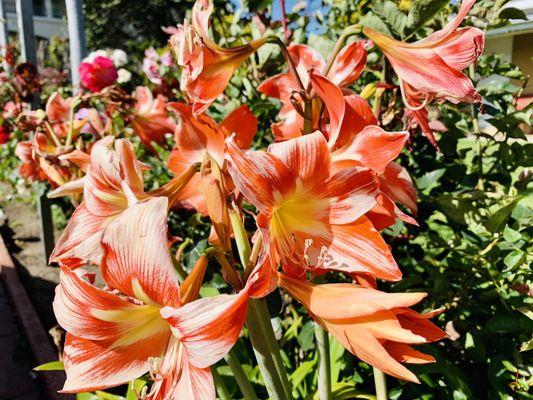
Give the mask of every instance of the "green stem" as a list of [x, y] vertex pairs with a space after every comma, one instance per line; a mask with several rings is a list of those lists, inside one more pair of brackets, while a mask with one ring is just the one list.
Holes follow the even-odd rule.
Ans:
[[[273, 335], [272, 328], [268, 314], [265, 316], [262, 311], [262, 300], [258, 299], [250, 299], [247, 314], [246, 324], [250, 337], [255, 355], [267, 390], [271, 400], [283, 400], [292, 399], [292, 394], [286, 388], [288, 381], [285, 371], [283, 371], [285, 379], [283, 379], [277, 368], [274, 355], [272, 350], [273, 346], [270, 340]], [[272, 332], [272, 336], [266, 333], [269, 331]], [[273, 343], [276, 347], [278, 343]], [[286, 384], [283, 383], [286, 379]], [[279, 353], [279, 347], [277, 352]]]
[[375, 367], [373, 367], [374, 376], [374, 380], [376, 392], [376, 400], [388, 400], [388, 393], [387, 388], [386, 377], [384, 373], [380, 370]]
[[325, 77], [328, 74], [338, 54], [342, 49], [346, 41], [349, 37], [360, 33], [362, 27], [358, 23], [347, 27], [338, 39], [336, 43], [334, 48], [331, 53], [327, 63], [322, 73]]
[[313, 132], [313, 117], [312, 102], [313, 101], [309, 100], [305, 102], [304, 111], [304, 121], [303, 134], [308, 134]]
[[328, 332], [323, 329], [320, 325], [315, 322], [315, 335], [318, 357], [318, 392], [320, 400], [332, 400], [331, 383], [331, 376], [330, 353]]
[[74, 128], [73, 124], [74, 122], [75, 110], [78, 105], [78, 103], [80, 99], [81, 98], [77, 97], [72, 101], [71, 108], [69, 118], [69, 129], [66, 140], [66, 145], [67, 147], [71, 145], [72, 143], [73, 134]]
[[[477, 113], [475, 104], [471, 104], [471, 119], [473, 131], [476, 137], [476, 141], [478, 156], [478, 186], [479, 190], [484, 191], [483, 164], [483, 151], [481, 141], [480, 131]], [[475, 68], [473, 63], [469, 67], [469, 77], [473, 82], [475, 78]]]
[[[250, 336], [258, 364], [262, 374], [268, 392], [272, 400], [288, 400], [292, 399], [292, 392], [289, 383], [286, 371], [282, 363], [279, 347], [274, 334], [266, 304], [263, 299], [249, 299], [246, 323]], [[251, 260], [252, 252], [246, 231], [241, 217], [237, 210], [230, 210], [230, 218], [238, 250], [242, 265], [246, 268]]]
[[220, 400], [231, 400], [231, 397], [222, 379], [217, 370], [216, 365], [212, 365], [214, 366], [211, 366], [211, 371], [216, 388]]
[[233, 349], [225, 356], [225, 360], [229, 366], [240, 389], [244, 397], [244, 400], [258, 400], [258, 399], [252, 386], [246, 375], [238, 358]]
[[286, 46], [281, 39], [276, 36], [269, 36], [267, 39], [267, 43], [277, 44], [280, 48], [285, 59], [289, 67], [290, 71], [294, 76], [300, 89], [305, 92], [306, 90], [300, 77], [295, 67], [294, 63]]

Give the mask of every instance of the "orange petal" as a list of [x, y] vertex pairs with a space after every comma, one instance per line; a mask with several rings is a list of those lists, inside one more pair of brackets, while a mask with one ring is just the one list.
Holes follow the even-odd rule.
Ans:
[[427, 293], [388, 293], [354, 284], [345, 283], [315, 284], [302, 280], [292, 278], [285, 274], [279, 273], [280, 285], [307, 308], [313, 315], [330, 320], [341, 320], [358, 317], [365, 317], [384, 310], [390, 310], [401, 307], [408, 307], [418, 303], [425, 297]]
[[269, 145], [269, 152], [275, 156], [286, 165], [288, 169], [298, 176], [306, 190], [312, 191], [317, 185], [323, 190], [323, 183], [329, 178], [330, 153], [326, 142], [321, 132], [317, 131], [316, 132], [286, 141]]
[[229, 159], [228, 169], [236, 186], [253, 205], [263, 210], [267, 210], [275, 204], [275, 196], [283, 195], [290, 192], [294, 187], [296, 178], [293, 172], [278, 158], [271, 154], [261, 151], [250, 151], [244, 154], [233, 138], [229, 138], [226, 142], [226, 146]]
[[150, 339], [138, 342], [129, 346], [110, 349], [105, 343], [78, 338], [67, 333], [63, 361], [67, 377], [61, 393], [71, 393], [90, 392], [120, 385], [126, 383], [143, 375], [149, 370], [148, 357], [158, 357], [164, 349], [163, 342], [157, 343]]
[[320, 238], [315, 238], [317, 246], [326, 245], [328, 254], [325, 260], [323, 268], [341, 271], [365, 273], [385, 280], [396, 281], [400, 280], [402, 275], [392, 255], [388, 246], [369, 220], [364, 215], [356, 221], [345, 225], [332, 225], [329, 233]]
[[50, 257], [50, 263], [56, 262], [73, 268], [87, 264], [99, 264], [102, 256], [102, 250], [100, 244], [104, 230], [114, 218], [112, 217], [103, 217], [91, 214], [87, 209], [84, 201], [73, 213], [65, 229], [62, 233]]
[[166, 307], [161, 310], [162, 317], [166, 319], [171, 326], [173, 333], [185, 347], [189, 359], [197, 368], [205, 368], [215, 363], [225, 356], [233, 346], [238, 338], [246, 317], [247, 302], [249, 297], [247, 288], [237, 294], [231, 295], [224, 294], [213, 297], [203, 298], [187, 304], [179, 308]]
[[363, 166], [371, 169], [380, 174], [384, 172], [386, 166], [399, 155], [405, 144], [409, 136], [409, 132], [387, 132], [377, 126], [367, 126], [361, 132], [356, 135], [354, 140], [346, 146], [336, 151], [333, 158], [336, 161], [353, 160]]
[[344, 118], [345, 110], [345, 102], [341, 89], [316, 71], [312, 70], [310, 74], [312, 87], [323, 102], [327, 110], [329, 118], [328, 139], [328, 144], [332, 149], [335, 145], [339, 136], [341, 125]]
[[147, 304], [155, 303], [162, 306], [167, 305], [178, 306], [180, 302], [178, 277], [173, 265], [166, 243], [167, 235], [167, 199], [162, 197], [153, 197], [129, 207], [114, 220], [105, 231], [102, 243], [105, 254], [101, 265], [101, 269], [103, 277], [110, 287], [117, 289], [123, 293], [140, 300]]
[[365, 44], [361, 40], [356, 42], [353, 42], [345, 46], [336, 57], [332, 66], [327, 76], [331, 81], [340, 87], [347, 86], [354, 82], [358, 79], [365, 67], [367, 54], [365, 48]]
[[228, 137], [233, 133], [235, 133], [235, 140], [240, 147], [247, 150], [251, 145], [258, 127], [258, 121], [247, 105], [242, 105], [229, 114], [220, 125], [225, 132], [225, 136]]

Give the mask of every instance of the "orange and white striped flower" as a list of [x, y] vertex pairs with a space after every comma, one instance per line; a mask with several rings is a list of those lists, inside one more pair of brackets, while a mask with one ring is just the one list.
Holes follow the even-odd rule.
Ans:
[[[179, 122], [175, 131], [176, 146], [169, 155], [168, 168], [176, 175], [181, 174], [193, 164], [203, 162], [206, 154], [223, 170], [225, 166], [225, 148], [224, 140], [235, 132], [235, 140], [241, 148], [246, 149], [250, 147], [257, 129], [258, 121], [246, 105], [239, 107], [233, 111], [219, 124], [205, 114], [195, 116], [192, 107], [182, 103], [171, 103], [169, 108], [179, 116]], [[193, 207], [202, 214], [207, 215], [208, 211], [206, 205], [204, 192], [199, 173], [195, 175], [183, 190], [178, 199], [184, 207]]]
[[419, 382], [417, 377], [400, 362], [419, 364], [434, 362], [434, 358], [412, 348], [411, 344], [421, 344], [439, 340], [445, 337], [445, 333], [428, 320], [441, 311], [420, 314], [408, 308], [422, 300], [427, 293], [387, 293], [354, 284], [345, 283], [315, 284], [280, 274], [279, 285], [305, 306], [312, 318], [328, 331], [349, 351], [362, 360], [388, 374], [408, 381]]
[[193, 107], [194, 114], [198, 115], [204, 112], [210, 105], [225, 89], [235, 70], [253, 53], [266, 42], [266, 38], [259, 39], [238, 47], [228, 48], [221, 47], [210, 38], [208, 33], [210, 22], [210, 16], [213, 11], [213, 5], [211, 0], [197, 0], [193, 7], [192, 18], [192, 24], [187, 21], [176, 28], [167, 29], [168, 32], [173, 33], [169, 41], [170, 45], [176, 57], [178, 65], [182, 66], [181, 85]]
[[[308, 46], [299, 44], [288, 46], [288, 52], [305, 89], [313, 88], [326, 107], [330, 118], [322, 118], [322, 121], [313, 121], [314, 127], [325, 132], [324, 121], [328, 119], [333, 126], [331, 136], [337, 136], [339, 127], [335, 127], [343, 118], [345, 106], [341, 89], [356, 81], [363, 71], [366, 61], [366, 50], [363, 42], [354, 42], [345, 46], [336, 57], [325, 77], [320, 74], [326, 68], [326, 61], [315, 50]], [[301, 90], [296, 78], [292, 72], [286, 72], [270, 77], [259, 85], [258, 90], [268, 96], [279, 99], [283, 104], [279, 114], [281, 121], [272, 125], [272, 129], [276, 142], [300, 136], [303, 130], [304, 120], [294, 106], [295, 102], [300, 104], [303, 110], [303, 98], [297, 95]], [[316, 110], [315, 115], [320, 114], [318, 108], [321, 104], [315, 101], [313, 106]], [[336, 91], [329, 90], [332, 85]]]
[[[150, 196], [168, 196], [170, 206], [176, 201], [176, 196], [188, 180], [195, 172], [193, 167], [173, 179], [163, 187], [155, 191], [146, 193], [144, 187], [142, 171], [145, 166], [136, 159], [132, 144], [128, 140], [122, 139], [114, 140], [109, 136], [95, 143], [90, 154], [90, 163], [87, 167], [86, 175], [79, 180], [68, 182], [51, 193], [49, 197], [55, 197], [79, 193], [83, 193], [83, 202], [77, 207], [58, 241], [49, 262], [56, 262], [73, 268], [85, 264], [99, 264], [102, 256], [102, 251], [100, 243], [104, 229], [116, 218], [133, 203], [139, 199], [144, 199]], [[114, 150], [110, 147], [114, 142]]]
[[249, 285], [238, 294], [217, 296], [193, 301], [197, 297], [207, 264], [205, 258], [199, 261], [181, 287], [166, 244], [168, 199], [160, 197], [154, 197], [135, 203], [114, 220], [105, 230], [102, 241], [105, 253], [101, 266], [102, 275], [110, 290], [102, 290], [81, 279], [76, 272], [62, 266], [54, 304], [54, 311], [59, 324], [68, 332], [64, 352], [64, 362], [67, 378], [62, 393], [85, 392], [119, 385], [137, 378], [149, 371], [155, 381], [147, 397], [154, 399], [169, 399], [182, 398], [202, 400], [215, 399], [214, 387], [209, 367], [228, 352], [237, 339], [245, 319], [247, 301], [253, 285]]
[[376, 204], [377, 186], [374, 171], [368, 170], [359, 172], [356, 167], [345, 168], [340, 171], [333, 171], [330, 151], [322, 133], [316, 132], [308, 135], [271, 145], [268, 151], [251, 151], [244, 154], [231, 137], [227, 142], [229, 161], [229, 171], [237, 188], [259, 211], [257, 221], [273, 265], [279, 265], [291, 275], [304, 276], [307, 269], [333, 269], [350, 273], [358, 272], [389, 280], [401, 279], [401, 274], [385, 242], [365, 215]]
[[482, 31], [474, 27], [458, 28], [474, 4], [476, 0], [463, 0], [457, 16], [442, 29], [434, 32], [427, 37], [413, 43], [407, 43], [396, 40], [370, 28], [365, 28], [364, 33], [380, 47], [392, 65], [400, 81], [403, 94], [406, 90], [404, 86], [408, 84], [416, 91], [420, 92], [423, 97], [423, 105], [410, 104], [409, 99], [405, 99], [406, 105], [415, 108], [422, 107], [434, 98], [457, 102], [463, 101], [470, 102], [479, 101], [480, 97], [476, 92], [469, 78], [462, 71], [475, 61], [482, 54], [484, 46], [484, 35]]

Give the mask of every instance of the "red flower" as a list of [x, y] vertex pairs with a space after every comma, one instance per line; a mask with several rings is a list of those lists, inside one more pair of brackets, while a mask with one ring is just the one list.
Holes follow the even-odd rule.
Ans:
[[0, 125], [0, 144], [4, 144], [8, 142], [10, 138], [10, 134], [6, 129], [5, 127]]
[[118, 74], [115, 66], [112, 60], [106, 57], [97, 56], [92, 63], [86, 62], [81, 63], [79, 67], [80, 78], [82, 86], [93, 92], [100, 92], [102, 89], [115, 83], [118, 77]]

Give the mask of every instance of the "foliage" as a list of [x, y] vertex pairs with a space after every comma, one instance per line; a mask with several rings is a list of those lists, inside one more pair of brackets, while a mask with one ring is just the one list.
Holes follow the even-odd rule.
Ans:
[[[413, 134], [409, 149], [402, 154], [401, 161], [411, 172], [419, 192], [418, 228], [398, 222], [386, 232], [398, 262], [405, 274], [405, 279], [397, 284], [383, 286], [394, 291], [428, 291], [427, 309], [446, 307], [437, 320], [451, 337], [426, 351], [434, 353], [438, 363], [413, 368], [421, 378], [421, 385], [408, 384], [388, 378], [390, 399], [485, 399], [530, 398], [529, 389], [533, 384], [531, 361], [533, 322], [531, 274], [533, 205], [531, 193], [531, 161], [532, 147], [522, 129], [531, 123], [532, 107], [516, 110], [516, 100], [522, 89], [504, 77], [523, 82], [525, 78], [519, 70], [497, 56], [483, 56], [471, 75], [484, 101], [481, 108], [446, 104], [435, 106], [431, 113], [447, 127], [439, 136], [440, 155], [420, 134]], [[404, 40], [421, 37], [443, 25], [454, 6], [443, 0], [399, 1], [390, 0], [347, 2], [325, 0], [318, 10], [303, 16], [289, 11], [288, 18], [293, 39], [311, 44], [324, 54], [328, 53], [345, 26], [358, 21]], [[154, 35], [154, 26], [175, 24], [188, 4], [176, 6], [174, 1], [141, 3], [142, 12], [130, 2], [115, 1], [103, 10], [100, 2], [86, 2], [89, 43], [96, 47], [121, 47], [135, 38], [143, 49], [149, 44], [162, 44], [167, 40], [161, 32]], [[317, 360], [312, 321], [297, 303], [278, 290], [268, 297], [269, 308], [295, 398], [317, 398]], [[270, 125], [279, 110], [279, 103], [266, 98], [256, 90], [257, 82], [284, 68], [280, 52], [272, 45], [265, 45], [234, 76], [222, 100], [211, 106], [210, 113], [218, 121], [240, 104], [247, 103], [259, 120], [259, 134], [254, 143], [258, 147], [271, 141]], [[372, 398], [372, 369], [349, 354], [338, 342], [330, 337], [331, 370], [334, 399]], [[209, 223], [196, 214], [181, 211], [171, 216], [171, 234], [189, 239], [197, 245], [188, 247], [184, 255], [186, 269], [190, 269], [205, 246]], [[257, 24], [239, 24], [239, 18], [231, 16], [231, 6], [226, 7], [215, 21], [212, 31], [227, 43], [246, 42], [259, 35]], [[405, 129], [400, 96], [396, 87], [385, 91], [381, 99], [380, 123], [389, 131]], [[375, 50], [368, 57], [369, 69], [355, 87], [358, 91], [377, 81], [395, 86], [390, 67], [379, 51]], [[482, 1], [470, 23], [478, 26], [499, 26], [518, 14], [501, 2], [489, 8]], [[261, 398], [266, 398], [266, 392], [245, 333], [235, 347], [247, 377]], [[169, 156], [163, 145], [157, 148], [160, 159], [138, 146], [138, 157], [154, 166], [145, 176], [149, 188], [159, 187], [170, 179], [162, 161]], [[15, 142], [23, 135], [15, 130], [12, 142], [0, 147], [0, 180], [18, 183], [13, 155]], [[249, 1], [241, 15], [247, 18], [251, 11], [258, 11], [267, 30], [282, 35], [281, 27], [271, 21], [269, 2]], [[240, 393], [228, 366], [222, 361], [216, 367], [233, 399]], [[205, 296], [224, 292], [227, 288], [220, 274], [212, 274], [201, 292]], [[98, 392], [88, 395], [78, 395], [78, 399], [114, 399], [119, 397], [107, 393]], [[327, 25], [327, 31], [313, 33], [313, 20]], [[119, 130], [126, 125], [123, 115], [116, 115], [114, 122]], [[139, 392], [145, 381], [132, 383]], [[130, 384], [125, 398], [131, 398], [133, 390]]]

